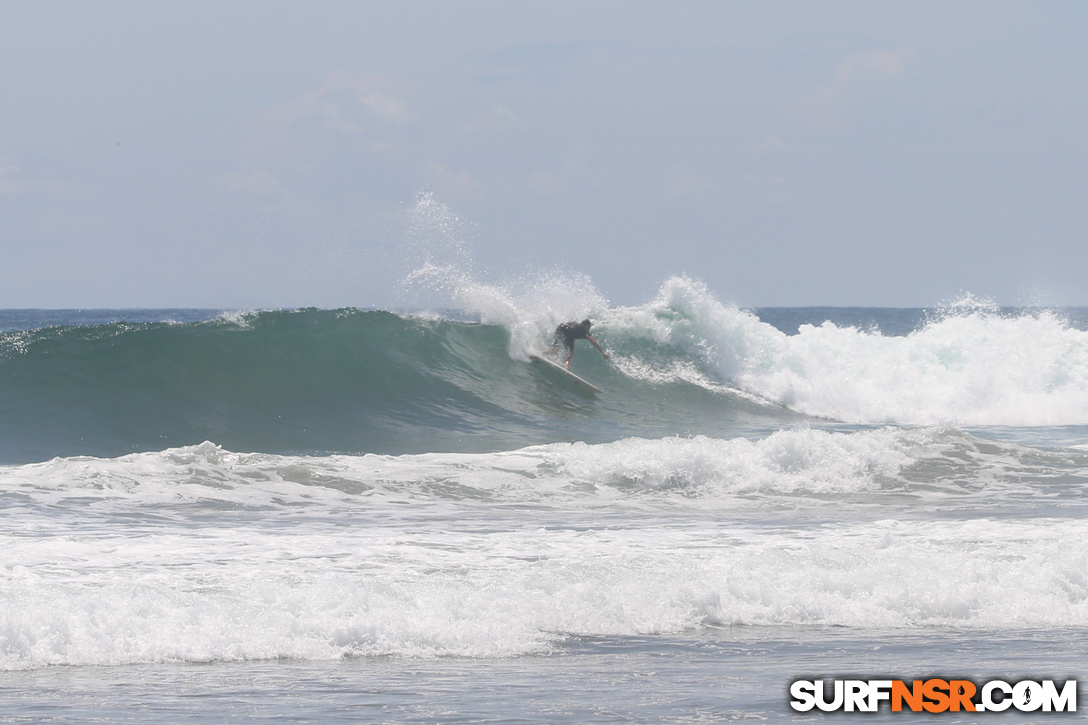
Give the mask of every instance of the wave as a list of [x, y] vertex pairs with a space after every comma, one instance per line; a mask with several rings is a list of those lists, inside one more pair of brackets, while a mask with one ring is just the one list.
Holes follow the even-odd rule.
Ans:
[[0, 461], [17, 462], [79, 454], [107, 456], [215, 440], [233, 449], [272, 452], [419, 452], [435, 450], [498, 450], [558, 440], [613, 440], [622, 436], [723, 431], [744, 410], [759, 418], [761, 405], [720, 384], [714, 392], [679, 378], [649, 386], [598, 359], [579, 356], [579, 371], [609, 390], [604, 400], [587, 399], [510, 350], [515, 338], [505, 326], [377, 311], [307, 309], [234, 314], [196, 323], [114, 323], [76, 327], [64, 325], [0, 335]]
[[[685, 278], [671, 278], [649, 304], [609, 308], [589, 286], [568, 285], [569, 298], [562, 307], [549, 307], [556, 278], [520, 297], [498, 288], [462, 282], [458, 298], [471, 322], [438, 315], [400, 315], [383, 311], [305, 309], [231, 314], [200, 322], [58, 326], [0, 334], [0, 461], [19, 462], [75, 454], [112, 455], [215, 440], [232, 449], [272, 452], [362, 452], [487, 451], [558, 441], [604, 442], [632, 436], [763, 434], [804, 419], [863, 425], [1045, 426], [1088, 424], [1088, 334], [1052, 311], [1004, 312], [979, 303], [963, 304], [932, 315], [907, 334], [884, 334], [879, 328], [837, 324], [801, 324], [795, 334], [787, 334], [749, 311], [720, 302], [700, 284]], [[556, 322], [592, 311], [595, 333], [612, 355], [608, 363], [587, 346], [577, 352], [574, 369], [606, 391], [600, 398], [583, 397], [526, 360], [545, 345]]]

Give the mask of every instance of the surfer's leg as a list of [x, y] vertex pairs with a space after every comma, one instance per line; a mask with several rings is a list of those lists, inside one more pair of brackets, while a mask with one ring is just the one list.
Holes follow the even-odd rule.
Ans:
[[553, 340], [551, 346], [544, 351], [544, 354], [549, 355], [556, 353], [560, 346], [566, 344], [566, 339], [561, 330], [557, 329], [553, 336]]

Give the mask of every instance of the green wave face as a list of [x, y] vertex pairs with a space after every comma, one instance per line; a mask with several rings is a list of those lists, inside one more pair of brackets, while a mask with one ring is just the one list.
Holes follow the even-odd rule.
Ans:
[[[608, 441], [631, 435], [719, 434], [785, 413], [681, 381], [654, 383], [626, 376], [587, 347], [578, 349], [578, 371], [606, 391], [600, 398], [588, 399], [509, 352], [509, 334], [503, 326], [403, 317], [389, 312], [345, 309], [262, 312], [196, 323], [105, 324], [82, 327], [56, 327], [0, 334], [0, 461], [12, 463], [75, 455], [114, 456], [212, 440], [232, 450], [276, 453], [369, 452], [396, 454], [431, 451], [490, 451], [560, 440]], [[627, 344], [645, 346], [650, 342], [636, 339]]]

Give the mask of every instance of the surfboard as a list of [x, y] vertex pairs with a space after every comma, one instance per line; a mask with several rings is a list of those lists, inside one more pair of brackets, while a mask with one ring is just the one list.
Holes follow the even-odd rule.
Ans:
[[599, 394], [603, 391], [577, 375], [571, 372], [562, 366], [548, 359], [534, 355], [530, 355], [529, 358], [533, 363], [539, 363], [544, 365], [551, 371], [561, 374], [567, 379], [585, 389]]

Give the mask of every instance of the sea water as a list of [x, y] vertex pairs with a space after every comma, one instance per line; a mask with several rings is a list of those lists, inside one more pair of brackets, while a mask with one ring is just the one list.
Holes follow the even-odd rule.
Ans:
[[[874, 715], [796, 713], [788, 704], [795, 679], [1084, 679], [1088, 623], [1088, 324], [1080, 309], [1002, 309], [970, 298], [938, 309], [739, 309], [688, 278], [674, 278], [647, 304], [619, 308], [573, 281], [569, 297], [461, 286], [456, 313], [331, 310], [5, 311], [0, 324], [0, 722], [678, 722], [850, 720]], [[610, 360], [579, 344], [572, 368], [605, 391], [599, 397], [568, 386], [527, 362], [559, 321], [589, 315]], [[995, 722], [1047, 722], [1081, 715], [1011, 711], [983, 716]], [[944, 713], [944, 722], [978, 722], [973, 713]], [[884, 709], [877, 720], [919, 717]]]

